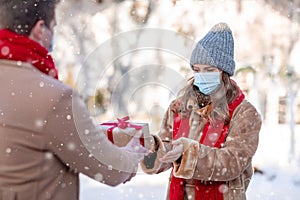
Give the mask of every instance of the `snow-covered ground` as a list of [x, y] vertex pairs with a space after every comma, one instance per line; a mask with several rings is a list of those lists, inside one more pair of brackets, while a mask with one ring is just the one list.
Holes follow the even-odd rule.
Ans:
[[[295, 146], [294, 156], [291, 152], [291, 135], [288, 126], [283, 125], [279, 126], [275, 125], [267, 128], [263, 126], [261, 133], [259, 147], [253, 161], [254, 165], [264, 172], [262, 174], [256, 173], [253, 178], [247, 191], [248, 200], [299, 200], [300, 196], [300, 127], [295, 127]], [[81, 174], [81, 181], [80, 200], [107, 200], [163, 200], [166, 192], [167, 183], [170, 171], [168, 171], [157, 175], [147, 175], [140, 172], [130, 182], [114, 187], [110, 187], [99, 183]]]

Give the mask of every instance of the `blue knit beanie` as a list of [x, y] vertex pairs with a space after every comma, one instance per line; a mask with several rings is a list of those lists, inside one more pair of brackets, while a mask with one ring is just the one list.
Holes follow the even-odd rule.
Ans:
[[219, 23], [212, 27], [212, 28], [197, 44], [192, 53], [190, 61], [190, 65], [192, 66], [195, 64], [203, 64], [212, 65], [226, 72], [231, 76], [234, 74], [235, 67], [234, 54], [234, 42], [232, 32], [229, 27], [226, 23]]

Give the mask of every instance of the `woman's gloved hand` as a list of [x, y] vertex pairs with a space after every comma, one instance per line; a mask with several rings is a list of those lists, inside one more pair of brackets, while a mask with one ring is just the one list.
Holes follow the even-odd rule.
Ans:
[[176, 161], [182, 156], [183, 152], [184, 151], [182, 142], [179, 140], [176, 140], [172, 141], [172, 143], [173, 147], [171, 151], [168, 152], [161, 158], [159, 160], [164, 163], [171, 163]]

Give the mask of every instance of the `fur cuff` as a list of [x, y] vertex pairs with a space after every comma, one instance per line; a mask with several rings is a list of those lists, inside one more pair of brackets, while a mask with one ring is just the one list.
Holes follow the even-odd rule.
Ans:
[[197, 141], [187, 138], [180, 138], [179, 140], [181, 141], [183, 145], [184, 151], [180, 160], [173, 163], [174, 165], [173, 173], [175, 177], [187, 179], [191, 179], [193, 177], [197, 162], [198, 158], [199, 147], [199, 143]]
[[163, 166], [163, 165], [159, 160], [159, 158], [164, 157], [162, 156], [166, 154], [166, 150], [165, 147], [163, 143], [159, 137], [155, 135], [153, 135], [153, 136], [155, 143], [158, 147], [157, 151], [154, 152], [149, 154], [148, 156], [145, 156], [144, 161], [143, 159], [140, 163], [141, 168], [145, 173], [150, 174], [155, 174], [159, 172]]

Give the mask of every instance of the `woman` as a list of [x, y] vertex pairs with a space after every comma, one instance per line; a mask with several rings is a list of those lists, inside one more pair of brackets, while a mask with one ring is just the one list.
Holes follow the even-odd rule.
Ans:
[[234, 43], [231, 30], [226, 23], [218, 23], [198, 43], [192, 53], [190, 63], [195, 76], [188, 81], [187, 86], [182, 89], [177, 98], [170, 105], [165, 115], [160, 132], [156, 135], [153, 135], [155, 143], [152, 153], [146, 157], [142, 163], [142, 169], [149, 174], [159, 173], [173, 167], [171, 175], [167, 199], [174, 200], [194, 199], [199, 200], [226, 200], [230, 199], [239, 200], [246, 199], [246, 191], [253, 172], [251, 161], [254, 155], [258, 145], [259, 132], [261, 127], [261, 119], [259, 114], [253, 106], [245, 98], [244, 94], [230, 77], [234, 74], [235, 67], [234, 56]]

